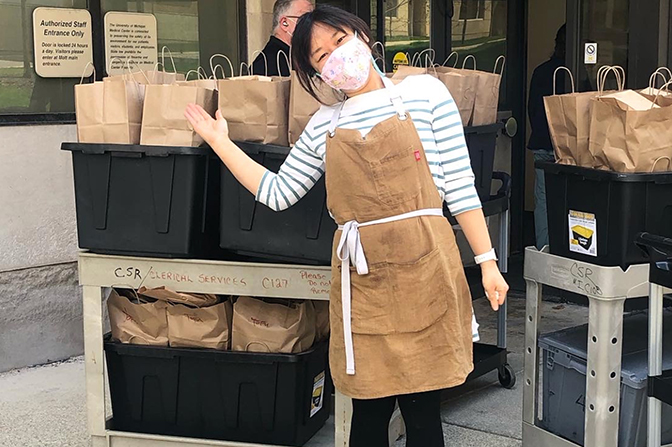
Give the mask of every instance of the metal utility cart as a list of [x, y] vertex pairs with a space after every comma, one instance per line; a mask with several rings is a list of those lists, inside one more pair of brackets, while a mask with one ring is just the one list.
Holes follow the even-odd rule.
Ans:
[[[498, 325], [497, 344], [493, 345], [482, 343], [474, 343], [474, 369], [466, 381], [473, 380], [497, 369], [500, 384], [509, 390], [515, 386], [516, 378], [513, 368], [508, 364], [507, 337], [507, 301], [498, 310]], [[509, 203], [511, 188], [511, 179], [508, 174], [501, 172], [492, 172], [492, 179], [501, 182], [501, 186], [496, 194], [491, 196], [489, 200], [483, 202], [483, 212], [486, 217], [499, 215], [499, 237], [497, 248], [499, 269], [503, 273], [508, 272], [509, 242]], [[448, 217], [455, 230], [461, 229], [453, 217]], [[449, 216], [448, 210], [444, 208], [444, 215]]]
[[525, 252], [524, 275], [527, 285], [523, 409], [523, 447], [577, 447], [577, 444], [559, 437], [537, 425], [539, 356], [538, 337], [543, 284], [584, 295], [589, 299], [588, 341], [585, 408], [585, 447], [618, 446], [623, 317], [625, 299], [646, 296], [648, 291], [649, 266], [645, 264], [632, 265], [625, 272], [619, 267], [604, 267], [549, 254], [547, 247], [542, 251], [528, 247]]
[[[103, 319], [102, 296], [104, 287], [138, 288], [141, 284], [148, 287], [164, 286], [185, 292], [319, 300], [329, 299], [330, 267], [323, 267], [194, 260], [165, 259], [101, 255], [83, 252], [79, 256], [79, 280], [83, 288], [83, 301], [88, 430], [94, 447], [160, 447], [185, 446], [256, 447], [262, 445], [115, 431], [113, 419], [107, 414], [105, 401], [106, 387], [106, 377], [103, 347]], [[347, 447], [351, 409], [349, 399], [337, 393], [336, 398], [335, 431], [335, 447]]]
[[661, 432], [662, 402], [672, 406], [672, 370], [663, 370], [663, 300], [665, 292], [672, 288], [672, 239], [643, 233], [638, 236], [637, 243], [648, 251], [650, 260], [649, 287], [649, 345], [648, 402], [648, 429], [647, 433], [648, 447], [661, 447]]

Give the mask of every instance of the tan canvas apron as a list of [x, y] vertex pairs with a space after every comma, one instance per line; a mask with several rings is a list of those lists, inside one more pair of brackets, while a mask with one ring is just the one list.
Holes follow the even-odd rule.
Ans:
[[462, 384], [473, 368], [472, 313], [471, 298], [453, 231], [447, 219], [441, 215], [442, 201], [432, 177], [418, 133], [394, 87], [387, 87], [397, 114], [377, 124], [364, 139], [359, 130], [336, 129], [341, 109], [335, 112], [327, 138], [326, 155], [326, 181], [328, 208], [340, 227], [335, 235], [332, 262], [330, 362], [334, 383], [341, 392], [353, 398], [368, 399], [448, 388]]

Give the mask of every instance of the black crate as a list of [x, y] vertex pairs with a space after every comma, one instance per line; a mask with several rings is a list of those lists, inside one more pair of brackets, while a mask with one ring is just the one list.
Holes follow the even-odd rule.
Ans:
[[61, 149], [72, 152], [73, 161], [79, 247], [99, 253], [167, 257], [221, 257], [218, 241], [220, 163], [209, 148], [150, 146], [106, 144], [63, 143]]
[[325, 380], [322, 389], [315, 392], [321, 396], [321, 407], [310, 415], [316, 381], [322, 374], [326, 375], [328, 343], [324, 342], [302, 354], [274, 354], [158, 347], [123, 344], [107, 340], [104, 345], [106, 355], [113, 413], [113, 430], [278, 445], [301, 446], [320, 430], [328, 418], [331, 407], [330, 381]]
[[475, 177], [475, 186], [480, 199], [483, 202], [490, 200], [492, 178], [494, 163], [497, 136], [500, 131], [504, 127], [502, 123], [495, 123], [495, 124], [480, 126], [469, 126], [464, 128], [464, 132], [470, 158], [471, 164]]
[[[256, 201], [254, 196], [241, 185], [226, 167], [222, 164], [222, 178], [220, 244], [222, 248], [243, 254], [275, 260], [303, 263], [329, 265], [331, 260], [331, 252], [334, 233], [337, 227], [326, 207], [326, 191], [323, 176], [298, 203], [284, 211], [276, 212]], [[253, 159], [271, 171], [278, 172], [291, 148], [251, 143], [236, 143], [240, 148]]]
[[[556, 255], [604, 266], [619, 266], [625, 271], [630, 265], [648, 262], [646, 256], [635, 244], [636, 234], [645, 231], [668, 237], [672, 237], [672, 173], [619, 173], [551, 163], [540, 162], [536, 164], [545, 174], [550, 252]], [[593, 214], [597, 235], [591, 230], [590, 225], [576, 225], [570, 224], [570, 211]], [[570, 250], [570, 225], [576, 236], [575, 241], [596, 251], [595, 255]], [[571, 219], [576, 223], [576, 216]], [[572, 244], [577, 251], [577, 244]]]

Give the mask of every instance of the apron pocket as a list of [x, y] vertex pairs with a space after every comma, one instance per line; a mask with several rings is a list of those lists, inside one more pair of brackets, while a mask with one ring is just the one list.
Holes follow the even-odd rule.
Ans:
[[390, 206], [394, 206], [408, 202], [418, 197], [421, 190], [421, 185], [420, 181], [422, 174], [419, 170], [419, 166], [422, 160], [416, 160], [413, 147], [411, 146], [393, 152], [379, 160], [370, 162], [370, 167], [374, 181], [378, 198], [382, 202]]
[[[382, 335], [419, 332], [437, 322], [447, 311], [447, 294], [449, 290], [440, 251], [436, 248], [413, 263], [383, 263], [370, 266], [369, 275], [358, 276], [356, 272], [351, 272], [352, 292], [352, 333], [375, 335]], [[342, 317], [342, 310], [338, 309], [338, 314]]]

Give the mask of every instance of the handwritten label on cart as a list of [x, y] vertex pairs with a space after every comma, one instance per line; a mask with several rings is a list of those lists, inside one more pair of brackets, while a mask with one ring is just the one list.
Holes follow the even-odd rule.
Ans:
[[593, 277], [594, 271], [589, 267], [585, 267], [581, 266], [577, 263], [573, 263], [570, 269], [573, 284], [584, 294], [595, 296], [602, 296], [603, 293], [599, 285], [595, 283]]
[[305, 281], [310, 288], [311, 293], [315, 295], [321, 295], [325, 294], [328, 295], [330, 290], [331, 284], [331, 280], [328, 274], [311, 272], [302, 270], [300, 273], [302, 280]]
[[150, 267], [147, 273], [143, 274], [140, 269], [133, 267], [127, 267], [125, 268], [119, 267], [114, 270], [114, 277], [121, 279], [129, 279], [133, 281], [139, 280], [143, 282], [147, 279], [164, 282], [183, 283], [215, 284], [222, 285], [247, 287], [249, 281], [245, 278], [232, 276], [212, 275], [200, 274], [196, 277], [189, 274], [175, 271], [160, 271]]
[[[172, 268], [168, 265], [159, 263], [152, 265], [139, 263], [112, 267], [112, 285], [120, 287], [138, 288], [143, 285], [154, 287], [162, 285], [178, 291], [209, 290], [232, 290], [232, 293], [247, 293], [251, 295], [268, 293], [268, 296], [278, 296], [304, 298], [328, 298], [331, 286], [331, 275], [328, 270], [292, 269], [286, 269], [274, 267], [264, 268], [251, 268], [243, 266], [234, 266], [229, 270], [219, 267], [212, 268], [194, 269], [192, 265], [184, 268], [176, 267]], [[209, 285], [206, 289], [198, 285]]]

